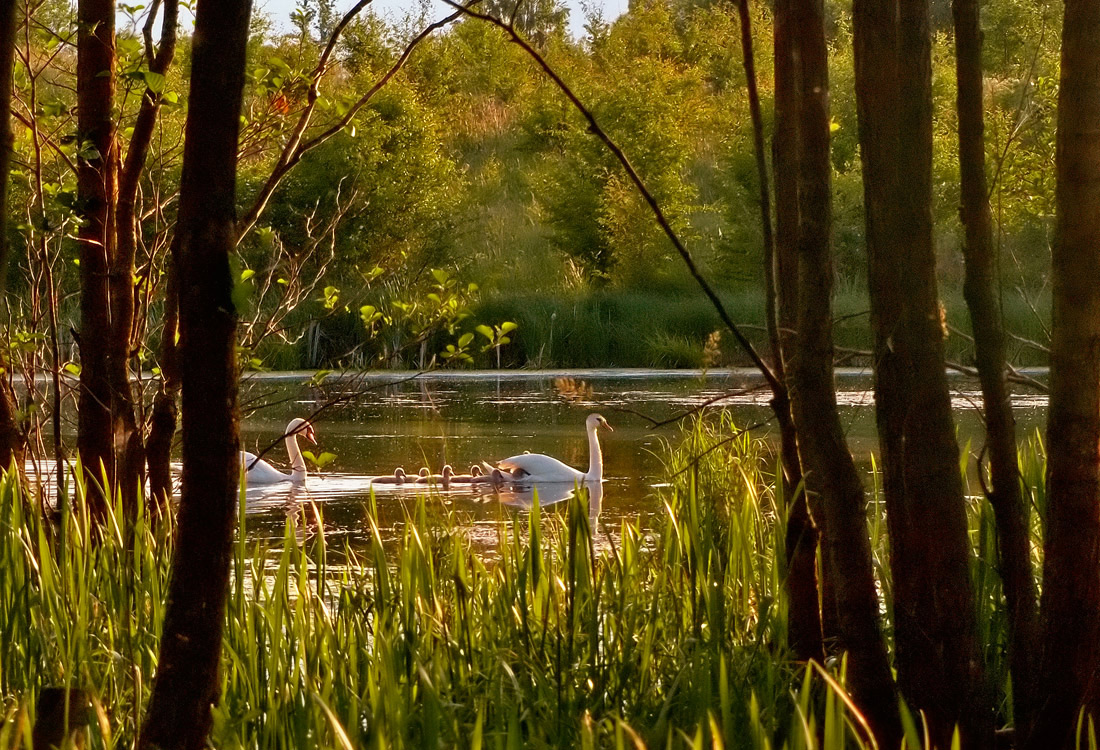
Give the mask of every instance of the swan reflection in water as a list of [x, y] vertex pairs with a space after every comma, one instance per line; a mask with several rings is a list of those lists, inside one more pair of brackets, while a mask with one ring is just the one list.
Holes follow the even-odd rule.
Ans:
[[249, 487], [246, 493], [246, 512], [250, 514], [263, 513], [278, 509], [282, 510], [298, 545], [302, 545], [321, 530], [321, 517], [315, 500], [304, 483], [285, 483], [276, 485]]
[[587, 497], [589, 526], [595, 533], [605, 491], [602, 481], [585, 482], [509, 483], [498, 485], [491, 483], [452, 484], [446, 489], [433, 482], [378, 486], [371, 483], [372, 477], [330, 475], [325, 477], [312, 477], [305, 483], [288, 482], [247, 488], [245, 500], [247, 515], [265, 517], [258, 523], [274, 539], [285, 533], [276, 517], [284, 516], [298, 546], [321, 534], [328, 535], [342, 527], [340, 519], [355, 524], [344, 516], [370, 512], [369, 495], [377, 493], [380, 521], [385, 526], [397, 522], [406, 498], [422, 496], [430, 502], [438, 501], [461, 508], [480, 507], [484, 513], [492, 504], [524, 512], [534, 507], [536, 493], [541, 508], [560, 506], [575, 497], [578, 491]]
[[604, 496], [603, 481], [589, 481], [577, 484], [561, 482], [542, 483], [535, 485], [511, 484], [496, 486], [491, 484], [476, 485], [483, 490], [482, 500], [495, 500], [505, 506], [528, 511], [534, 506], [536, 494], [541, 508], [545, 508], [565, 502], [573, 498], [578, 491], [588, 496], [589, 526], [594, 530], [601, 510]]

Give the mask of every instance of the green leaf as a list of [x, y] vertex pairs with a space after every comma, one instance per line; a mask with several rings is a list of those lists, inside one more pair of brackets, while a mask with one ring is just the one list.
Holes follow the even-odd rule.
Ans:
[[92, 141], [87, 140], [81, 143], [78, 153], [78, 157], [83, 160], [88, 162], [100, 160], [101, 158], [101, 154]]
[[239, 258], [235, 255], [229, 255], [229, 261], [231, 278], [237, 279], [233, 286], [231, 297], [235, 310], [239, 313], [243, 311], [247, 308], [249, 299], [252, 291], [252, 284], [248, 282], [245, 276], [245, 272], [241, 270]]
[[467, 332], [462, 335], [458, 340], [458, 347], [462, 349], [466, 348], [472, 342], [474, 338], [474, 334]]
[[372, 330], [375, 323], [384, 317], [373, 305], [363, 305], [359, 311], [360, 317], [364, 325], [368, 331]]
[[485, 336], [491, 341], [496, 337], [492, 328], [486, 325], [479, 325], [475, 327], [475, 331]]
[[517, 329], [519, 324], [510, 321], [506, 321], [501, 324], [499, 328], [501, 334], [505, 334]]
[[163, 92], [165, 81], [165, 76], [156, 72], [147, 70], [142, 72], [145, 83], [148, 89], [155, 94], [159, 94]]
[[323, 291], [323, 296], [320, 301], [321, 301], [326, 309], [331, 310], [335, 309], [339, 301], [339, 288], [330, 285], [325, 287]]
[[79, 376], [81, 371], [80, 365], [72, 362], [67, 362], [64, 366], [63, 370], [68, 373], [75, 376]]

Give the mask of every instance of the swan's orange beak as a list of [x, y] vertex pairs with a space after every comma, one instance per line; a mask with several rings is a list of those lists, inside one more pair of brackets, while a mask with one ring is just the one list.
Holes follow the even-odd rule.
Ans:
[[314, 444], [317, 444], [315, 433], [312, 427], [309, 427], [304, 433], [304, 437]]
[[608, 422], [607, 422], [605, 418], [602, 422], [602, 426], [606, 428], [609, 432], [614, 432], [614, 430]]

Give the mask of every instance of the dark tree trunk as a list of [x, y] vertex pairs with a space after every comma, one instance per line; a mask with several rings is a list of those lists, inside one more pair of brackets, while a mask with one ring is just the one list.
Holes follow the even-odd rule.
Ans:
[[[130, 363], [138, 344], [135, 314], [136, 290], [133, 282], [139, 229], [136, 211], [139, 184], [145, 165], [161, 103], [161, 93], [147, 88], [143, 95], [119, 179], [116, 219], [116, 251], [111, 260], [110, 285], [111, 319], [109, 362], [112, 391], [115, 399], [112, 405], [121, 430], [116, 440], [122, 449], [118, 480], [124, 506], [131, 515], [135, 512], [141, 488], [144, 484], [145, 448], [142, 431], [137, 422], [137, 412], [134, 395], [130, 383]], [[173, 59], [176, 45], [178, 14], [178, 0], [167, 0], [164, 4], [160, 48], [149, 60], [150, 72], [165, 75]]]
[[773, 165], [776, 187], [776, 209], [775, 254], [778, 300], [778, 313], [781, 348], [786, 353], [793, 350], [792, 336], [797, 326], [797, 253], [799, 230], [798, 176], [800, 75], [798, 68], [797, 31], [792, 22], [794, 0], [775, 0], [773, 27], [774, 43], [774, 120]]
[[159, 509], [166, 511], [171, 498], [173, 488], [170, 465], [172, 443], [177, 425], [178, 412], [177, 401], [180, 385], [178, 346], [176, 340], [179, 318], [179, 237], [178, 232], [171, 246], [166, 288], [165, 317], [160, 348], [161, 385], [154, 399], [146, 450], [151, 497]]
[[837, 647], [849, 655], [849, 684], [854, 698], [866, 716], [880, 747], [897, 747], [902, 737], [896, 691], [881, 627], [862, 482], [846, 443], [837, 408], [833, 376], [832, 303], [834, 269], [831, 247], [831, 182], [828, 62], [822, 0], [809, 0], [793, 6], [788, 25], [797, 32], [800, 90], [797, 191], [799, 219], [797, 265], [797, 324], [790, 371], [791, 394], [808, 492], [823, 509], [822, 555], [827, 579], [834, 583], [823, 620], [835, 623]]
[[[11, 107], [17, 19], [16, 11], [18, 4], [15, 0], [0, 0], [0, 301], [6, 294], [10, 257], [10, 244], [7, 227], [9, 182], [12, 150], [14, 142], [10, 118]], [[21, 467], [25, 436], [17, 416], [16, 397], [10, 381], [10, 368], [5, 365], [4, 372], [0, 377], [0, 469], [7, 469], [14, 463]]]
[[998, 307], [992, 225], [985, 168], [984, 117], [982, 108], [983, 86], [978, 0], [953, 0], [957, 75], [957, 98], [961, 192], [960, 218], [965, 229], [964, 253], [966, 272], [964, 291], [971, 318], [976, 350], [976, 363], [982, 388], [992, 483], [989, 499], [997, 523], [999, 564], [1009, 616], [1009, 654], [1012, 676], [1014, 713], [1018, 737], [1028, 737], [1035, 704], [1040, 642], [1036, 586], [1031, 565], [1028, 509], [1021, 494], [1014, 420], [1006, 377], [1005, 339]]
[[776, 304], [777, 290], [775, 254], [775, 241], [773, 236], [762, 116], [756, 80], [748, 0], [738, 0], [742, 51], [754, 136], [754, 150], [760, 187], [760, 202], [764, 247], [767, 326], [774, 364], [773, 369], [781, 387], [775, 391], [772, 404], [780, 431], [784, 491], [788, 504], [787, 533], [786, 538], [788, 609], [788, 639], [792, 650], [799, 660], [822, 659], [824, 655], [816, 562], [818, 532], [810, 515], [806, 495], [798, 489], [802, 481], [802, 470], [797, 447], [797, 437], [786, 387], [785, 366]]
[[1064, 16], [1056, 146], [1056, 188], [1057, 212], [1053, 258], [1053, 300], [1048, 441], [1047, 506], [1043, 584], [1041, 600], [1043, 640], [1041, 703], [1029, 748], [1074, 748], [1072, 731], [1083, 704], [1100, 719], [1100, 686], [1098, 680], [1100, 637], [1100, 285], [1100, 138], [1100, 4], [1092, 0], [1066, 0]]
[[249, 0], [198, 0], [188, 116], [186, 126], [178, 228], [181, 256], [179, 289], [183, 475], [176, 547], [157, 672], [139, 746], [196, 750], [205, 747], [212, 720], [211, 708], [218, 700], [219, 668], [231, 556], [234, 513], [240, 473], [238, 395], [235, 343], [237, 314], [232, 297], [234, 283], [228, 259], [235, 246], [235, 192], [237, 147], [250, 9]]
[[116, 198], [117, 150], [113, 115], [115, 76], [115, 5], [113, 0], [78, 0], [78, 42], [77, 97], [79, 149], [77, 183], [81, 226], [78, 233], [81, 282], [81, 314], [79, 346], [81, 359], [78, 437], [77, 447], [82, 460], [88, 487], [88, 500], [95, 516], [105, 514], [105, 498], [101, 490], [105, 475], [108, 483], [113, 484], [115, 473], [115, 429], [112, 410], [112, 392], [109, 366], [110, 320], [108, 276], [110, 259], [114, 244], [113, 213]]
[[875, 373], [876, 414], [882, 457], [893, 578], [896, 661], [900, 689], [914, 710], [925, 711], [933, 745], [948, 747], [956, 724], [961, 727], [965, 747], [988, 747], [992, 741], [992, 717], [977, 643], [973, 591], [969, 576], [969, 543], [962, 484], [944, 364], [942, 320], [936, 285], [931, 213], [931, 74], [928, 0], [857, 0], [853, 8], [857, 101], [864, 182]]

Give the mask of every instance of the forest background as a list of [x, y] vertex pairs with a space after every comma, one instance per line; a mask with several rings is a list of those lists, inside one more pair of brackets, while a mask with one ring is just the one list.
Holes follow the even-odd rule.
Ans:
[[[432, 362], [484, 366], [704, 366], [743, 364], [733, 343], [721, 340], [719, 322], [617, 164], [554, 86], [495, 27], [460, 19], [417, 44], [404, 67], [361, 108], [347, 127], [303, 155], [275, 190], [255, 225], [241, 237], [239, 300], [245, 303], [241, 356], [251, 368], [417, 367]], [[571, 36], [566, 6], [541, 0], [526, 6], [516, 22], [630, 157], [736, 318], [763, 338], [762, 244], [751, 124], [733, 6], [704, 0], [637, 2], [612, 23], [587, 6], [582, 36]], [[1047, 286], [1054, 203], [1054, 141], [1060, 13], [1053, 3], [992, 0], [983, 6], [987, 147], [1003, 311], [1013, 362], [1044, 364], [1049, 300]], [[60, 354], [75, 375], [79, 275], [75, 235], [76, 179], [71, 166], [83, 145], [75, 135], [75, 21], [67, 3], [50, 0], [37, 6], [16, 67], [16, 117], [11, 228], [15, 259], [8, 283], [23, 309], [12, 309], [14, 346], [31, 348], [46, 338], [50, 289], [58, 295]], [[122, 6], [118, 40], [120, 133], [127, 138], [146, 86], [163, 96], [139, 199], [138, 318], [148, 329], [137, 358], [153, 369], [170, 228], [179, 178], [189, 45], [185, 32], [166, 76], [149, 70], [142, 41], [143, 6]], [[301, 0], [288, 27], [260, 14], [253, 19], [246, 80], [238, 214], [246, 217], [307, 100], [312, 70], [340, 15], [331, 0]], [[863, 214], [849, 4], [829, 1], [826, 6], [831, 75], [838, 350], [849, 359], [869, 349]], [[951, 6], [933, 2], [934, 214], [949, 358], [971, 361], [963, 295]], [[310, 132], [320, 132], [347, 114], [431, 19], [426, 6], [395, 22], [366, 11], [345, 28], [329, 63]], [[755, 3], [753, 28], [760, 50], [771, 46], [769, 8]], [[772, 112], [772, 62], [766, 54], [757, 61], [764, 112]], [[45, 137], [36, 144], [29, 124]]]

